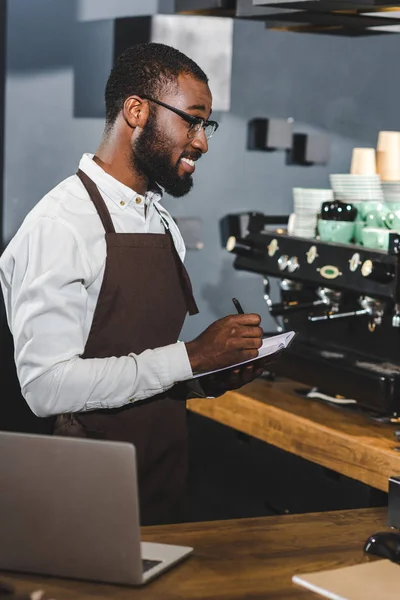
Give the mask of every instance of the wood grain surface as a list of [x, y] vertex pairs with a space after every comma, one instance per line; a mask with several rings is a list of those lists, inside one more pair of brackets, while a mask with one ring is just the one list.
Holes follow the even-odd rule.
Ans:
[[192, 411], [302, 457], [306, 459], [381, 490], [387, 491], [389, 476], [400, 475], [400, 453], [394, 449], [398, 444], [393, 434], [397, 426], [377, 423], [362, 414], [353, 413], [338, 406], [332, 406], [317, 400], [311, 400], [299, 395], [296, 391], [308, 388], [302, 384], [288, 380], [271, 382], [263, 379], [259, 379], [240, 389], [229, 392], [219, 398], [211, 399], [193, 399], [188, 402], [188, 408]]
[[14, 584], [19, 593], [42, 589], [46, 591], [46, 597], [56, 600], [132, 599], [151, 600], [179, 600], [198, 599], [221, 600], [318, 600], [316, 595], [293, 584], [291, 579], [294, 574], [309, 572], [361, 563], [375, 558], [364, 555], [362, 548], [370, 534], [387, 528], [386, 510], [381, 508], [291, 515], [143, 528], [143, 540], [188, 545], [194, 547], [194, 553], [182, 563], [176, 566], [142, 588], [132, 588], [27, 575], [1, 574], [1, 579]]

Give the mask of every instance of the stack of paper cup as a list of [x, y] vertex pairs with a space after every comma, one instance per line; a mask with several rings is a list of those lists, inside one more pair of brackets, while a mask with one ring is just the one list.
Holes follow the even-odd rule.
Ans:
[[329, 189], [301, 188], [293, 188], [294, 211], [295, 219], [293, 229], [293, 235], [300, 237], [310, 238], [314, 238], [316, 234], [317, 219], [320, 212], [322, 203], [333, 199], [333, 191]]
[[374, 148], [353, 148], [350, 172], [353, 175], [376, 175], [376, 153]]
[[357, 204], [363, 201], [371, 201], [371, 200], [383, 202], [383, 195], [382, 184], [379, 175], [357, 175], [345, 173], [346, 174], [330, 174], [330, 182], [336, 199], [358, 205]]
[[385, 203], [390, 204], [400, 204], [400, 181], [382, 181], [382, 185]]
[[400, 181], [400, 132], [396, 131], [380, 131], [379, 133], [377, 147], [377, 172], [380, 176], [382, 181]]

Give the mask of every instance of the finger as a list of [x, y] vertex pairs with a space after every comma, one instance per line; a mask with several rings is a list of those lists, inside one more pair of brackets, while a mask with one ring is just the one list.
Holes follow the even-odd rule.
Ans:
[[241, 386], [245, 385], [249, 383], [255, 379], [263, 374], [264, 370], [264, 369], [256, 367], [253, 364], [251, 368], [249, 368], [243, 369], [241, 376]]
[[239, 378], [237, 383], [238, 387], [242, 387], [242, 386], [246, 385], [252, 381], [253, 381], [254, 377], [253, 370], [247, 369], [248, 370], [243, 370]]
[[263, 330], [262, 328], [258, 326], [254, 326], [248, 327], [249, 326], [245, 326], [240, 329], [240, 333], [241, 337], [255, 337], [262, 338], [263, 334]]
[[261, 321], [261, 316], [255, 313], [246, 313], [244, 314], [235, 314], [229, 316], [229, 320], [236, 324], [243, 325], [258, 326]]

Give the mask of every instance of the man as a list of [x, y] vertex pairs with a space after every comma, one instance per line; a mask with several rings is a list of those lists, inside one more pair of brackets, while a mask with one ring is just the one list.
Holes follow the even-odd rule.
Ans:
[[[16, 366], [23, 395], [34, 413], [41, 417], [57, 415], [54, 433], [132, 442], [137, 448], [142, 524], [179, 521], [183, 513], [187, 464], [186, 400], [197, 386], [192, 376], [255, 358], [263, 338], [258, 314], [234, 314], [212, 323], [201, 335], [187, 343], [177, 341], [187, 312], [198, 313], [189, 278], [183, 264], [185, 250], [183, 240], [170, 214], [160, 205], [161, 188], [176, 198], [190, 192], [195, 164], [208, 150], [208, 140], [219, 126], [210, 118], [212, 99], [206, 75], [193, 61], [175, 49], [161, 44], [142, 44], [128, 49], [116, 62], [106, 85], [106, 123], [103, 138], [95, 155], [84, 154], [77, 174], [60, 183], [33, 208], [0, 259], [0, 274], [10, 329], [14, 337]], [[202, 378], [204, 394], [213, 395], [244, 385], [262, 373], [259, 364]]]

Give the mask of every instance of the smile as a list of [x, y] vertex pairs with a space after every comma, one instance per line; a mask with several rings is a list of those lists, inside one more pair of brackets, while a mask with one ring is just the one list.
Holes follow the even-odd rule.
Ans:
[[181, 160], [182, 166], [186, 172], [193, 173], [195, 169], [195, 163], [193, 160], [186, 158], [182, 158]]

